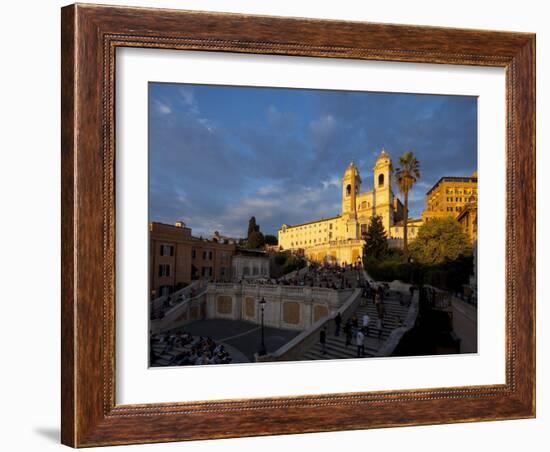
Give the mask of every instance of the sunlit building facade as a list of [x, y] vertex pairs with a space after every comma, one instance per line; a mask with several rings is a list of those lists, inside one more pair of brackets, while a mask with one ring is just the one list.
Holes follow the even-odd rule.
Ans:
[[388, 238], [398, 231], [391, 231], [395, 224], [403, 221], [404, 210], [402, 202], [392, 191], [392, 180], [393, 170], [391, 158], [383, 148], [375, 163], [373, 170], [373, 190], [361, 193], [362, 180], [357, 167], [353, 161], [347, 167], [342, 178], [341, 212], [335, 216], [295, 225], [283, 224], [278, 232], [279, 247], [283, 250], [301, 251], [311, 260], [321, 262], [326, 261], [336, 263], [355, 263], [361, 259], [364, 242], [363, 237], [366, 232], [372, 216], [377, 215], [381, 216]]

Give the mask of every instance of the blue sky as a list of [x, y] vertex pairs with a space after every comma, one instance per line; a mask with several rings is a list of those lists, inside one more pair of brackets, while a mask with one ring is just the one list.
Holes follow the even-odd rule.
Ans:
[[467, 176], [477, 169], [477, 101], [476, 97], [225, 86], [149, 83], [149, 220], [170, 223], [181, 219], [191, 227], [194, 235], [210, 236], [216, 230], [225, 235], [240, 237], [245, 236], [250, 216], [255, 216], [263, 232], [275, 234], [282, 223], [295, 224], [335, 215], [340, 212], [341, 178], [350, 161], [355, 160], [362, 177], [361, 191], [372, 190], [372, 167], [383, 146], [390, 155], [395, 165], [400, 154], [412, 149], [420, 162], [421, 178], [410, 194], [410, 216], [418, 218], [424, 208], [426, 193], [441, 176]]

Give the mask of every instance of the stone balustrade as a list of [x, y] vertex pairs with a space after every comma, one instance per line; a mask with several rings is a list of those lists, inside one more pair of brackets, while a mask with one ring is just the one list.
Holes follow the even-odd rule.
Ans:
[[399, 344], [404, 335], [415, 326], [415, 325], [419, 310], [419, 290], [415, 290], [406, 316], [402, 326], [393, 330], [384, 344], [380, 347], [376, 356], [383, 357], [391, 356], [392, 354]]
[[183, 288], [176, 291], [169, 295], [160, 296], [155, 299], [151, 301], [150, 307], [152, 311], [154, 311], [162, 308], [164, 303], [169, 297], [173, 300], [176, 300], [180, 297], [188, 298], [193, 290], [199, 290], [206, 286], [207, 281], [203, 280], [197, 280]]
[[256, 284], [210, 283], [207, 288], [206, 293], [207, 317], [247, 321], [258, 324], [262, 321], [259, 302], [262, 298], [267, 302], [264, 306], [264, 324], [271, 327], [299, 330], [305, 330], [320, 319], [332, 315], [342, 304], [344, 299], [348, 297], [352, 290], [342, 291], [320, 287]]
[[154, 333], [158, 333], [180, 327], [186, 324], [206, 317], [206, 293], [204, 292], [197, 296], [183, 301], [174, 306], [166, 312], [163, 318], [158, 320], [152, 320], [150, 323], [150, 330]]

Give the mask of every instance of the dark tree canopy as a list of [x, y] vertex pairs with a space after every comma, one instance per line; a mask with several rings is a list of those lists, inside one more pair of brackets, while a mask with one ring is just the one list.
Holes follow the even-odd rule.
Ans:
[[364, 247], [363, 253], [365, 257], [373, 257], [379, 259], [385, 256], [388, 251], [387, 236], [383, 225], [381, 216], [372, 216], [366, 233], [364, 237], [366, 243]]
[[260, 229], [259, 225], [256, 224], [256, 220], [254, 216], [252, 216], [249, 221], [248, 227], [247, 238], [250, 238], [250, 235], [254, 232], [258, 232], [261, 230]]
[[261, 248], [265, 243], [265, 239], [263, 234], [259, 231], [254, 231], [249, 235], [248, 240], [248, 247], [254, 249]]
[[265, 236], [265, 244], [268, 245], [277, 245], [278, 243], [278, 239], [275, 235], [267, 234]]

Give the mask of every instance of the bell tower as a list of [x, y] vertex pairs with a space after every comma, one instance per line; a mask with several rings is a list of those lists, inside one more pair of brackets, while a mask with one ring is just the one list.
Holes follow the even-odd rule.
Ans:
[[360, 192], [361, 179], [357, 168], [353, 160], [351, 161], [344, 174], [342, 181], [342, 217], [345, 222], [345, 228], [344, 237], [347, 239], [357, 239], [359, 231], [359, 228], [357, 220], [357, 197]]
[[390, 157], [383, 147], [376, 161], [373, 170], [373, 193], [374, 209], [373, 213], [382, 217], [382, 222], [387, 233], [389, 234], [389, 229], [393, 224], [393, 212], [392, 175], [392, 163]]
[[351, 161], [346, 170], [342, 179], [342, 216], [356, 218], [357, 202], [357, 197], [360, 191], [361, 179], [357, 168], [353, 160]]

